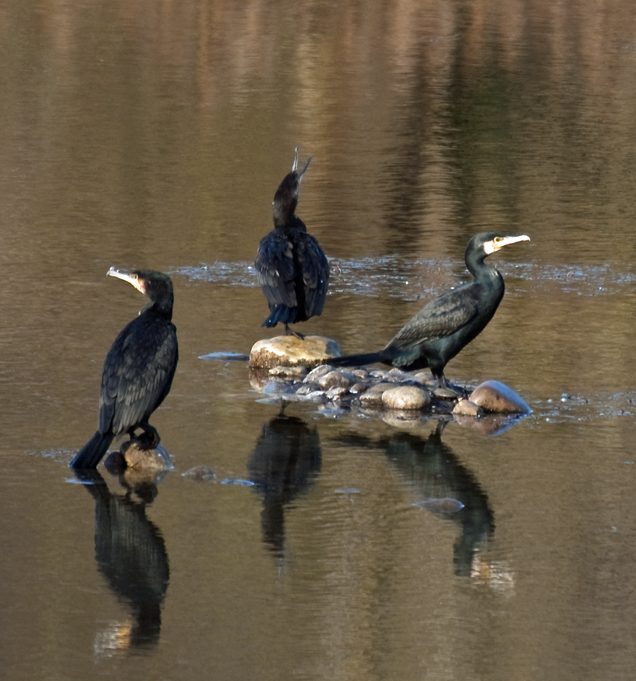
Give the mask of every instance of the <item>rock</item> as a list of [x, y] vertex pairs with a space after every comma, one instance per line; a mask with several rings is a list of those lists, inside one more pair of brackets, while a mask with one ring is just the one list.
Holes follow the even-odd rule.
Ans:
[[383, 406], [382, 395], [386, 390], [397, 387], [392, 383], [385, 382], [381, 383], [378, 383], [369, 387], [359, 398], [360, 406], [368, 408], [380, 408]]
[[320, 391], [320, 387], [319, 384], [311, 382], [313, 383], [304, 383], [296, 390], [296, 394], [301, 395], [307, 395], [316, 391]]
[[319, 378], [335, 370], [327, 364], [322, 364], [311, 370], [307, 376], [305, 377], [304, 382], [317, 382]]
[[344, 396], [348, 394], [348, 391], [346, 387], [338, 386], [334, 386], [329, 389], [325, 392], [325, 396], [332, 401], [337, 401], [341, 400]]
[[317, 382], [323, 389], [327, 390], [335, 387], [348, 388], [352, 382], [348, 377], [338, 371], [332, 371], [320, 377]]
[[421, 410], [430, 404], [430, 396], [427, 391], [422, 388], [410, 385], [401, 385], [384, 391], [382, 395], [382, 401], [385, 406], [393, 409], [410, 410]]
[[307, 367], [303, 366], [280, 366], [276, 366], [269, 370], [269, 376], [292, 380], [301, 380], [307, 375]]
[[353, 394], [361, 394], [367, 391], [369, 387], [368, 385], [362, 382], [356, 382], [349, 388], [349, 392]]
[[173, 467], [167, 454], [160, 444], [157, 448], [151, 449], [143, 449], [136, 440], [129, 440], [122, 444], [120, 450], [126, 462], [128, 468], [150, 470], [156, 471], [173, 469]]
[[328, 338], [317, 336], [308, 336], [303, 339], [290, 335], [276, 337], [259, 341], [251, 348], [249, 364], [250, 368], [272, 368], [276, 366], [294, 366], [299, 365], [310, 367], [325, 363], [331, 358], [340, 356], [340, 348], [336, 342]]
[[353, 369], [351, 372], [352, 375], [362, 381], [366, 381], [369, 377], [369, 372], [363, 369], [357, 368], [359, 369]]
[[460, 399], [455, 406], [451, 412], [455, 415], [470, 416], [475, 417], [480, 416], [484, 413], [482, 408], [467, 399]]
[[444, 400], [455, 400], [460, 397], [460, 393], [453, 390], [450, 388], [438, 387], [433, 390], [433, 395], [438, 398]]
[[489, 380], [479, 385], [469, 396], [469, 400], [489, 412], [530, 414], [531, 410], [527, 404], [515, 392], [505, 385], [497, 381]]
[[432, 378], [431, 373], [426, 371], [422, 371], [417, 373], [412, 378], [423, 385], [431, 387], [435, 387], [437, 384], [436, 380]]
[[216, 476], [212, 470], [208, 466], [204, 465], [198, 465], [181, 474], [187, 478], [199, 482], [208, 481], [216, 479]]

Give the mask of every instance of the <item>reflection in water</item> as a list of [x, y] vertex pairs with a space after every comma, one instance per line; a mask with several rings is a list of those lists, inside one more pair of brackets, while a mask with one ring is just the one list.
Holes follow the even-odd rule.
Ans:
[[285, 537], [284, 520], [285, 508], [299, 495], [307, 491], [321, 468], [321, 449], [318, 431], [314, 427], [310, 428], [301, 418], [285, 416], [282, 412], [264, 426], [248, 463], [249, 476], [255, 487], [263, 496], [262, 525], [263, 540], [278, 558], [283, 558]]
[[169, 581], [169, 563], [164, 541], [159, 529], [146, 517], [146, 505], [154, 499], [157, 491], [155, 485], [147, 483], [134, 488], [143, 501], [134, 501], [131, 487], [124, 496], [111, 493], [99, 472], [92, 470], [75, 473], [85, 484], [85, 488], [95, 500], [95, 554], [99, 569], [118, 598], [131, 607], [134, 623], [120, 627], [111, 638], [115, 641], [106, 647], [129, 648], [144, 648], [158, 644], [161, 628], [161, 607]]
[[461, 528], [461, 534], [454, 547], [454, 561], [456, 574], [460, 576], [471, 576], [474, 556], [479, 546], [494, 533], [494, 515], [489, 505], [488, 498], [471, 472], [461, 464], [453, 451], [441, 441], [442, 424], [425, 440], [411, 433], [399, 432], [385, 442], [385, 451], [388, 458], [415, 487], [424, 500], [419, 505], [452, 520]]

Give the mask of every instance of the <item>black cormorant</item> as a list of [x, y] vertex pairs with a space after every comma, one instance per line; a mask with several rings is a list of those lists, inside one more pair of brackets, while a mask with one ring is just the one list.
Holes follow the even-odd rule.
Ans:
[[[257, 254], [255, 264], [258, 279], [269, 305], [270, 315], [261, 326], [274, 327], [279, 322], [285, 324], [285, 333], [290, 334], [289, 324], [305, 321], [322, 313], [328, 286], [329, 268], [328, 262], [317, 240], [309, 234], [303, 221], [294, 214], [298, 201], [300, 183], [311, 159], [309, 158], [302, 171], [298, 172], [298, 148], [296, 148], [292, 169], [282, 181], [275, 194], [273, 202], [273, 213], [274, 229], [261, 240]], [[291, 331], [302, 339], [302, 334]]]
[[152, 449], [159, 444], [159, 434], [148, 422], [149, 417], [162, 402], [170, 390], [178, 359], [178, 347], [176, 329], [172, 322], [173, 300], [172, 280], [165, 274], [150, 270], [141, 270], [130, 273], [111, 268], [107, 274], [128, 282], [151, 300], [136, 318], [127, 325], [116, 338], [105, 360], [101, 383], [99, 428], [91, 439], [70, 463], [72, 467], [78, 469], [95, 468], [106, 452], [114, 437], [126, 432], [133, 438], [136, 428], [144, 429], [144, 446]]
[[380, 352], [347, 356], [329, 360], [329, 364], [335, 366], [357, 366], [378, 362], [402, 369], [406, 371], [429, 368], [441, 387], [447, 387], [444, 371], [445, 365], [484, 329], [492, 318], [504, 294], [505, 287], [503, 278], [496, 268], [485, 263], [486, 257], [508, 245], [531, 239], [526, 235], [509, 236], [488, 232], [478, 234], [470, 239], [465, 252], [466, 266], [473, 276], [473, 280], [443, 294], [429, 303], [407, 323]]

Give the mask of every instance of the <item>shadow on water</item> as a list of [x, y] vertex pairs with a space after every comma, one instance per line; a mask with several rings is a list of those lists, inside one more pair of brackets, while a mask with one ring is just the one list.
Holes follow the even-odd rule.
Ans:
[[[116, 634], [117, 642], [114, 647], [132, 649], [146, 649], [157, 645], [161, 631], [161, 608], [168, 586], [170, 573], [168, 557], [164, 540], [160, 531], [146, 516], [146, 508], [158, 494], [155, 483], [146, 482], [138, 484], [133, 488], [120, 478], [126, 489], [126, 494], [115, 494], [111, 492], [100, 473], [94, 469], [75, 473], [95, 501], [95, 555], [99, 570], [106, 578], [109, 586], [118, 598], [131, 608], [133, 622], [121, 628]], [[139, 497], [139, 501], [133, 498], [133, 492]]]
[[254, 483], [256, 491], [263, 497], [263, 508], [261, 514], [261, 523], [263, 540], [266, 545], [278, 559], [284, 558], [285, 531], [285, 511], [287, 506], [300, 495], [308, 491], [321, 469], [322, 458], [320, 441], [318, 431], [298, 417], [286, 416], [282, 412], [264, 425], [248, 463], [249, 479]]

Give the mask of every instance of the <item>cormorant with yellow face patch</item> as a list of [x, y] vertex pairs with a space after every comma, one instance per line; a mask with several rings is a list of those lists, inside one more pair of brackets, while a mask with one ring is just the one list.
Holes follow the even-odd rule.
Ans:
[[440, 387], [448, 388], [443, 371], [447, 363], [454, 357], [484, 329], [493, 317], [503, 297], [505, 288], [503, 278], [496, 268], [485, 263], [485, 258], [504, 247], [517, 242], [531, 240], [527, 235], [508, 236], [489, 232], [479, 234], [471, 238], [466, 248], [465, 257], [466, 266], [473, 276], [473, 280], [443, 294], [429, 303], [407, 323], [380, 352], [347, 356], [329, 360], [331, 366], [358, 366], [378, 362], [408, 371], [429, 368]]
[[95, 469], [115, 436], [126, 433], [134, 438], [136, 429], [141, 428], [144, 432], [142, 436], [145, 448], [155, 448], [160, 440], [158, 433], [148, 422], [149, 417], [162, 402], [170, 390], [178, 359], [178, 347], [176, 329], [172, 322], [173, 300], [173, 289], [170, 277], [162, 273], [150, 270], [140, 270], [129, 273], [111, 268], [107, 275], [122, 279], [130, 283], [151, 300], [140, 314], [125, 327], [116, 338], [105, 360], [101, 382], [99, 428], [93, 437], [74, 458], [70, 465], [76, 469]]

